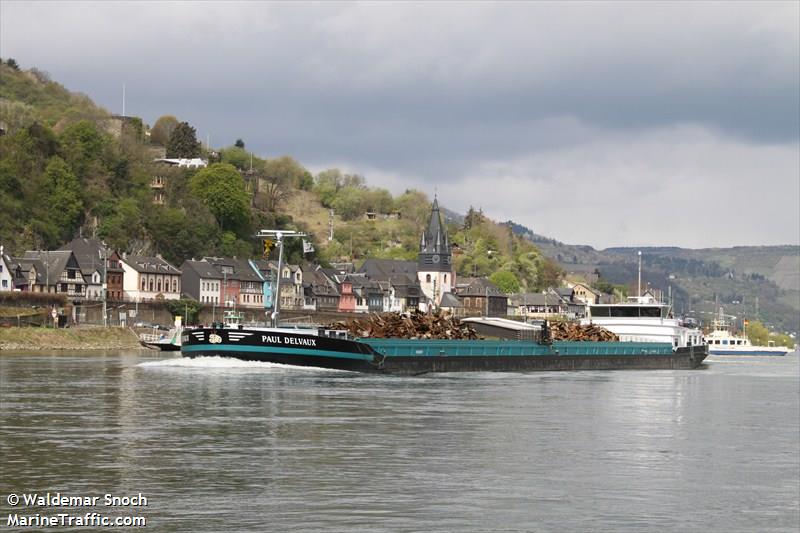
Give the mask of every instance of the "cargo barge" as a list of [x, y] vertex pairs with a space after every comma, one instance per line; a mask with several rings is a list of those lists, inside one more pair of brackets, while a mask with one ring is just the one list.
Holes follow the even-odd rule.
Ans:
[[694, 346], [674, 349], [670, 343], [561, 341], [547, 342], [505, 340], [444, 340], [352, 338], [346, 332], [322, 329], [244, 327], [240, 325], [216, 324], [208, 328], [184, 330], [181, 345], [183, 357], [218, 356], [289, 365], [334, 369], [370, 373], [413, 375], [437, 372], [511, 372], [577, 370], [667, 369], [692, 369], [700, 366], [708, 353], [706, 346]]
[[[700, 366], [708, 353], [708, 346], [675, 346], [670, 342], [581, 342], [551, 341], [547, 333], [539, 340], [460, 340], [377, 338], [354, 338], [346, 331], [323, 328], [295, 328], [279, 327], [279, 299], [275, 300], [272, 315], [273, 327], [244, 326], [234, 312], [226, 311], [224, 322], [194, 329], [184, 329], [180, 340], [181, 352], [184, 357], [218, 356], [289, 365], [325, 368], [370, 373], [413, 375], [435, 372], [461, 372], [500, 371], [513, 372], [567, 370], [692, 369]], [[281, 272], [284, 239], [288, 237], [304, 237], [303, 233], [291, 231], [261, 230], [258, 236], [273, 239], [279, 251], [277, 271]], [[435, 201], [431, 224], [439, 219]], [[274, 294], [280, 294], [280, 276], [277, 276]]]

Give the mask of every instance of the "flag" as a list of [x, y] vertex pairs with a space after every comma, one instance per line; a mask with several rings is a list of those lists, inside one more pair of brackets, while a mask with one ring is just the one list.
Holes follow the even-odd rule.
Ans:
[[315, 251], [313, 246], [311, 242], [309, 242], [304, 239], [302, 241], [303, 249], [303, 253], [311, 253]]
[[263, 240], [263, 253], [264, 257], [267, 257], [273, 248], [275, 244], [271, 239], [267, 239]]

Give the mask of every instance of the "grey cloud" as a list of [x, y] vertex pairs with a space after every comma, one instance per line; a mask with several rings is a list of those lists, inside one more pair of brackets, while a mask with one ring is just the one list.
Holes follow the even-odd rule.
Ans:
[[[160, 114], [173, 114], [195, 125], [201, 138], [219, 147], [241, 137], [259, 155], [291, 154], [313, 168], [345, 163], [353, 171], [379, 176], [377, 184], [441, 183], [463, 198], [458, 185], [477, 179], [497, 179], [497, 162], [527, 162], [513, 178], [518, 187], [564, 185], [563, 175], [573, 173], [572, 188], [606, 182], [612, 188], [625, 186], [569, 158], [579, 157], [587, 147], [602, 146], [617, 158], [628, 150], [644, 150], [638, 138], [661, 139], [663, 152], [685, 155], [680, 138], [653, 134], [693, 125], [715, 138], [715, 144], [768, 153], [775, 146], [797, 146], [800, 132], [800, 3], [437, 3], [356, 4], [220, 3], [25, 3], [4, 1], [0, 6], [0, 47], [2, 55], [51, 72], [54, 78], [119, 112], [122, 82], [127, 83], [128, 110], [152, 124]], [[719, 165], [713, 157], [732, 157], [729, 150], [718, 150], [692, 162], [698, 178]], [[772, 169], [784, 188], [799, 171], [796, 160], [781, 158], [781, 167]], [[651, 191], [662, 176], [661, 169], [639, 166]], [[598, 171], [609, 170], [600, 154], [592, 155]], [[557, 154], [567, 158], [556, 168], [551, 160]], [[735, 173], [735, 180], [747, 180], [746, 174]], [[661, 194], [681, 194], [675, 188]], [[629, 156], [641, 161], [641, 152]]]

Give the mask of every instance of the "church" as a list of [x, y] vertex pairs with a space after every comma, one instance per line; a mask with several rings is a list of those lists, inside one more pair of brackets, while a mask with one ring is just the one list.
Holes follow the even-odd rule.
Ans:
[[455, 272], [452, 259], [452, 251], [445, 226], [442, 221], [438, 201], [435, 196], [428, 224], [421, 237], [417, 265], [417, 275], [422, 292], [434, 308], [441, 305], [443, 295], [451, 292], [455, 284]]
[[412, 306], [424, 311], [442, 306], [442, 298], [449, 294], [445, 299], [451, 304], [455, 297], [451, 295], [456, 282], [455, 268], [452, 259], [452, 248], [441, 215], [437, 198], [435, 196], [428, 223], [421, 236], [417, 261], [408, 261], [368, 258], [357, 272], [374, 281], [386, 281], [406, 299], [407, 303], [415, 302]]

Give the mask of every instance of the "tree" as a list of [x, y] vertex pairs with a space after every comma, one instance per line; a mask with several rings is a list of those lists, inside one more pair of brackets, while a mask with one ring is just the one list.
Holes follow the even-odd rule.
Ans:
[[184, 319], [186, 324], [196, 324], [198, 321], [199, 315], [201, 308], [201, 304], [194, 299], [186, 298], [182, 298], [178, 300], [165, 300], [164, 304], [170, 312], [172, 316], [181, 316], [183, 321]]
[[243, 149], [245, 148], [245, 144], [243, 140], [240, 138], [239, 138], [235, 141], [234, 145], [235, 147]]
[[106, 141], [93, 122], [82, 120], [67, 127], [59, 137], [61, 148], [60, 152], [75, 172], [80, 178], [84, 177], [92, 163], [100, 158], [104, 149]]
[[342, 186], [342, 175], [340, 170], [333, 168], [322, 171], [317, 175], [314, 190], [318, 196], [323, 206], [327, 207], [331, 207], [336, 194]]
[[17, 71], [21, 70], [16, 60], [12, 58], [8, 58], [10, 59], [7, 59], [6, 63], [8, 66], [16, 71]]
[[221, 229], [239, 229], [249, 221], [249, 208], [250, 196], [246, 190], [244, 180], [239, 172], [232, 165], [224, 163], [216, 163], [198, 171], [192, 176], [189, 183], [192, 194], [199, 199], [206, 205], [215, 217]]
[[0, 123], [5, 123], [6, 135], [10, 135], [26, 128], [34, 123], [36, 119], [36, 115], [34, 107], [22, 102], [0, 99]]
[[348, 187], [341, 189], [335, 197], [332, 203], [335, 212], [345, 220], [353, 220], [361, 216], [365, 213], [365, 195], [366, 191], [362, 189]]
[[499, 271], [492, 274], [488, 279], [497, 286], [502, 293], [507, 294], [517, 293], [520, 289], [520, 283], [517, 277], [512, 272], [506, 271]]
[[222, 162], [230, 164], [241, 170], [245, 170], [249, 168], [250, 160], [250, 154], [240, 147], [232, 146], [234, 147], [227, 148], [222, 151]]
[[44, 173], [45, 184], [47, 195], [43, 203], [46, 207], [47, 218], [60, 229], [59, 236], [65, 240], [69, 238], [79, 223], [83, 210], [83, 203], [81, 199], [81, 185], [64, 160], [57, 156], [53, 156], [47, 166]]
[[287, 155], [282, 157], [265, 161], [261, 166], [258, 173], [260, 181], [259, 188], [266, 200], [265, 207], [269, 210], [275, 210], [277, 206], [289, 196], [291, 190], [291, 186], [297, 186], [304, 178], [308, 171], [295, 160]]
[[564, 274], [563, 269], [553, 260], [543, 256], [539, 265], [539, 270], [537, 278], [536, 289], [541, 290], [552, 287], [558, 287], [560, 284]]
[[395, 200], [395, 208], [400, 212], [403, 219], [411, 221], [418, 225], [427, 223], [427, 219], [430, 214], [431, 208], [431, 203], [426, 195], [422, 192], [415, 190], [407, 190]]
[[170, 137], [166, 147], [166, 156], [169, 158], [197, 158], [200, 154], [200, 144], [196, 137], [196, 130], [186, 122], [180, 122], [175, 128]]
[[746, 329], [746, 335], [753, 345], [767, 346], [770, 335], [768, 329], [759, 321], [748, 322]]
[[159, 118], [151, 129], [150, 134], [150, 139], [151, 143], [166, 146], [179, 123], [176, 117], [169, 115], [164, 115]]
[[111, 208], [116, 210], [109, 216], [103, 219], [98, 228], [98, 234], [112, 247], [119, 250], [128, 250], [131, 241], [141, 237], [142, 218], [139, 206], [135, 199], [131, 198], [125, 198]]

